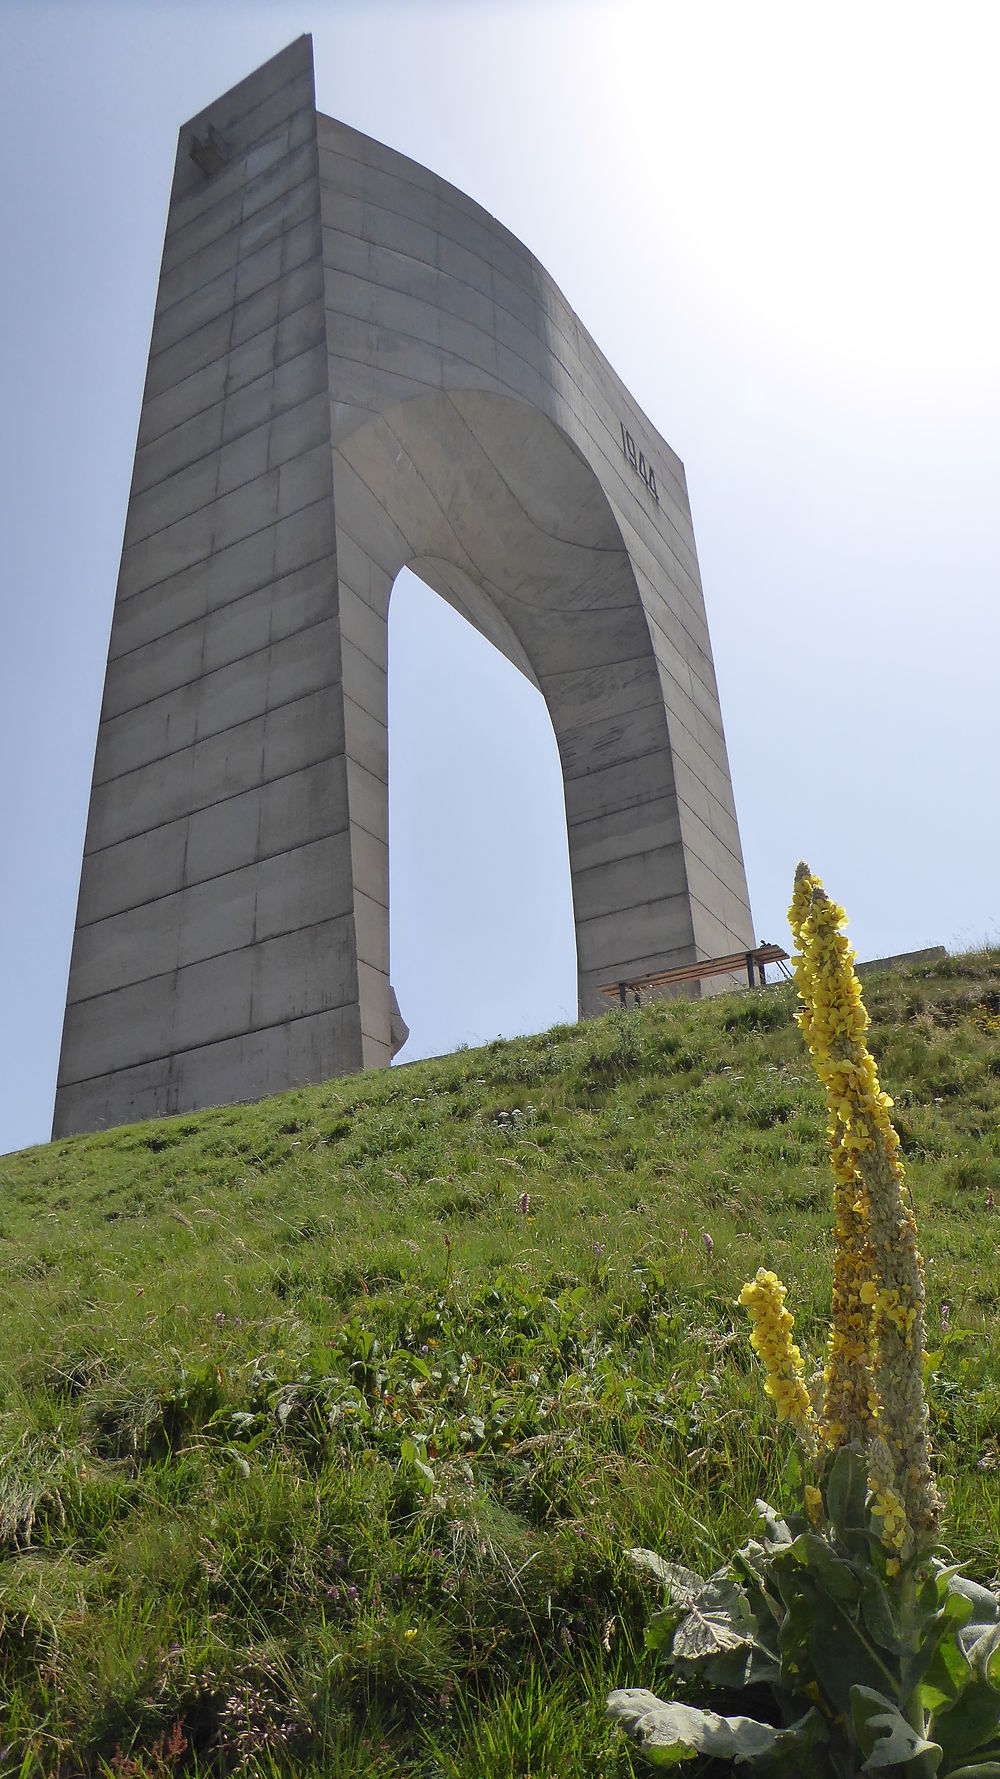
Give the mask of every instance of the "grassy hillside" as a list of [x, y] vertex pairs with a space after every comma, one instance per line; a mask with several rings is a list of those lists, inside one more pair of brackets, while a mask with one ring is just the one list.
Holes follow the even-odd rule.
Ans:
[[[786, 1280], [804, 1348], [820, 1356], [829, 1297], [828, 1176], [822, 1102], [792, 1018], [793, 992], [778, 987], [697, 1004], [673, 1003], [270, 1100], [63, 1142], [0, 1160], [0, 1246], [5, 1312], [0, 1329], [0, 1771], [24, 1774], [215, 1772], [418, 1775], [423, 1779], [608, 1779], [633, 1772], [630, 1753], [602, 1715], [610, 1686], [656, 1683], [641, 1631], [652, 1601], [622, 1553], [644, 1544], [704, 1571], [744, 1538], [758, 1493], [780, 1498], [787, 1449], [753, 1370], [737, 1290], [760, 1263]], [[1000, 1266], [1000, 953], [981, 953], [867, 979], [875, 1052], [897, 1112], [927, 1263], [933, 1414], [954, 1549], [985, 1581], [1000, 1561]]]

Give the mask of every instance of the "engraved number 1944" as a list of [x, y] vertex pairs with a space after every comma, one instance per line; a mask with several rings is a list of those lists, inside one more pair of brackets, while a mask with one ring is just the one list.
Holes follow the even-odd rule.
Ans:
[[629, 430], [620, 422], [623, 453], [631, 466], [644, 482], [653, 498], [658, 503], [658, 494], [655, 474], [652, 465], [648, 463], [642, 451], [637, 449], [635, 442]]

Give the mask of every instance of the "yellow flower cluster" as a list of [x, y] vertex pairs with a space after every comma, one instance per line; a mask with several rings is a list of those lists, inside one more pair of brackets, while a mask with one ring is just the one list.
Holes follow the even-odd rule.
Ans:
[[923, 1393], [923, 1271], [896, 1133], [889, 1116], [892, 1100], [880, 1088], [876, 1064], [864, 1041], [868, 1024], [851, 948], [841, 930], [847, 917], [805, 865], [799, 864], [789, 919], [797, 947], [796, 978], [803, 1007], [798, 1016], [816, 1071], [827, 1092], [830, 1143], [835, 1179], [835, 1247], [833, 1320], [826, 1373], [821, 1433], [828, 1447], [881, 1436], [889, 1453], [895, 1489], [875, 1494], [877, 1500], [893, 1496], [903, 1504], [904, 1522], [923, 1545], [934, 1541], [942, 1507], [931, 1475], [926, 1405]]
[[752, 1322], [751, 1345], [761, 1359], [765, 1372], [765, 1389], [774, 1401], [778, 1418], [791, 1420], [808, 1452], [814, 1452], [816, 1443], [812, 1408], [805, 1382], [800, 1350], [790, 1337], [795, 1318], [784, 1306], [786, 1288], [772, 1271], [760, 1268], [754, 1279], [743, 1285], [738, 1302], [749, 1311]]
[[833, 1163], [835, 1176], [845, 1184], [859, 1183], [858, 1160], [880, 1141], [890, 1155], [897, 1178], [903, 1181], [903, 1169], [898, 1160], [899, 1140], [890, 1120], [891, 1097], [881, 1090], [875, 1062], [864, 1042], [869, 1020], [863, 1004], [861, 986], [853, 968], [855, 954], [841, 929], [846, 923], [846, 911], [827, 897], [819, 880], [801, 863], [797, 870], [789, 920], [797, 948], [794, 973], [803, 1005], [797, 1017], [818, 1075], [827, 1090]]
[[881, 1522], [880, 1537], [887, 1548], [900, 1551], [906, 1542], [907, 1522], [905, 1505], [899, 1495], [891, 1487], [875, 1492], [871, 1507], [872, 1517]]
[[877, 1335], [879, 1322], [883, 1318], [891, 1323], [900, 1335], [908, 1344], [917, 1314], [915, 1304], [904, 1305], [897, 1289], [879, 1289], [873, 1280], [868, 1280], [861, 1287], [860, 1294], [861, 1302], [872, 1310], [872, 1331]]

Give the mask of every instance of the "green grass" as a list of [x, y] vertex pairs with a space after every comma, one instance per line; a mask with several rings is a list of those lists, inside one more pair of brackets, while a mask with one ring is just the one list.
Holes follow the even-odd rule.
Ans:
[[[0, 1160], [0, 1773], [41, 1774], [413, 1775], [415, 1779], [605, 1779], [632, 1773], [631, 1753], [602, 1713], [611, 1686], [657, 1683], [642, 1637], [652, 1598], [623, 1553], [642, 1544], [705, 1571], [747, 1535], [755, 1495], [782, 1496], [787, 1441], [774, 1424], [734, 1301], [743, 1279], [764, 1263], [784, 1277], [807, 1353], [821, 1356], [829, 1294], [829, 1194], [823, 1107], [794, 1022], [792, 991], [779, 988], [699, 1003], [676, 1002], [242, 1106], [65, 1141]], [[953, 1548], [986, 1581], [1000, 1561], [1000, 1266], [1000, 953], [980, 953], [867, 979], [875, 1051], [896, 1109], [927, 1262], [933, 1415]]]

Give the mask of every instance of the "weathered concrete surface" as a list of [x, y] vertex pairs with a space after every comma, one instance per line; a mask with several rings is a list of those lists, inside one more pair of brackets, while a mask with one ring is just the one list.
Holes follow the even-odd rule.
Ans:
[[56, 1104], [55, 1134], [245, 1097], [389, 1061], [404, 1029], [389, 983], [387, 617], [394, 577], [408, 564], [531, 677], [548, 701], [564, 776], [582, 1011], [601, 1011], [596, 984], [752, 945], [753, 933], [683, 467], [631, 398], [537, 260], [478, 205], [429, 171], [315, 111], [310, 39], [301, 38], [180, 131], [101, 716]]

